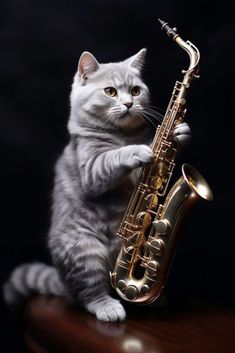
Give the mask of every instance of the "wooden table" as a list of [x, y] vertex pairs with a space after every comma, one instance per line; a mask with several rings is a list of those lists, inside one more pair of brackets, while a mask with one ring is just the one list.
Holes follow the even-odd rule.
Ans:
[[98, 321], [95, 317], [73, 306], [63, 299], [47, 296], [37, 296], [27, 304], [25, 314], [25, 323], [26, 327], [25, 336], [26, 343], [31, 352], [44, 353], [48, 352], [59, 353], [171, 353], [177, 352], [182, 353], [224, 353], [235, 352], [235, 312], [211, 305], [199, 303], [181, 303], [170, 305], [168, 309], [158, 310], [147, 306], [141, 307], [127, 304], [127, 311], [128, 319], [122, 323], [107, 323]]

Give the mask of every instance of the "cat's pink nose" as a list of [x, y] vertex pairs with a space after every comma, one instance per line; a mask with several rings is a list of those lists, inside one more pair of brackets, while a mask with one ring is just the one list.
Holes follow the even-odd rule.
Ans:
[[131, 102], [125, 102], [127, 103], [122, 103], [129, 109], [132, 107], [133, 103]]

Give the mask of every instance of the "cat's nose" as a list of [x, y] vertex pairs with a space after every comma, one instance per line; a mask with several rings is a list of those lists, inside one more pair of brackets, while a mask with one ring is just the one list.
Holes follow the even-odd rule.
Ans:
[[131, 102], [124, 102], [126, 103], [122, 103], [129, 109], [132, 107], [133, 103]]

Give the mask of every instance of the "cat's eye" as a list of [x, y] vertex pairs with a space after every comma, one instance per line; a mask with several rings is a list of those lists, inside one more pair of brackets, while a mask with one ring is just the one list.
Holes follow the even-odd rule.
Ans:
[[113, 87], [108, 87], [104, 89], [104, 91], [107, 96], [114, 97], [117, 95], [117, 90]]
[[132, 90], [130, 91], [132, 96], [138, 96], [140, 94], [141, 90], [139, 86], [134, 86], [130, 89]]

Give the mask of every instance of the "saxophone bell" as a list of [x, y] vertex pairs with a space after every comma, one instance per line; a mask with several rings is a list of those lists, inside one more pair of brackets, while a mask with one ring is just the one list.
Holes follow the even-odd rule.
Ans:
[[128, 247], [124, 247], [119, 255], [115, 269], [111, 275], [112, 283], [121, 297], [126, 300], [137, 303], [149, 304], [157, 299], [160, 295], [165, 285], [174, 256], [178, 238], [182, 224], [190, 210], [198, 200], [202, 199], [210, 201], [213, 199], [213, 194], [211, 189], [207, 182], [204, 178], [195, 168], [188, 164], [183, 164], [182, 169], [182, 175], [175, 183], [170, 190], [161, 208], [160, 214], [153, 220], [152, 225], [145, 247], [145, 252], [143, 257], [141, 266], [145, 268], [144, 276], [140, 279], [135, 278], [134, 273], [134, 264], [136, 260], [131, 264], [131, 259], [126, 257], [126, 252], [128, 252]]
[[191, 190], [195, 192], [195, 194], [199, 197], [209, 201], [213, 201], [213, 193], [210, 187], [205, 179], [195, 168], [188, 164], [183, 164], [182, 169], [182, 173], [184, 178]]

